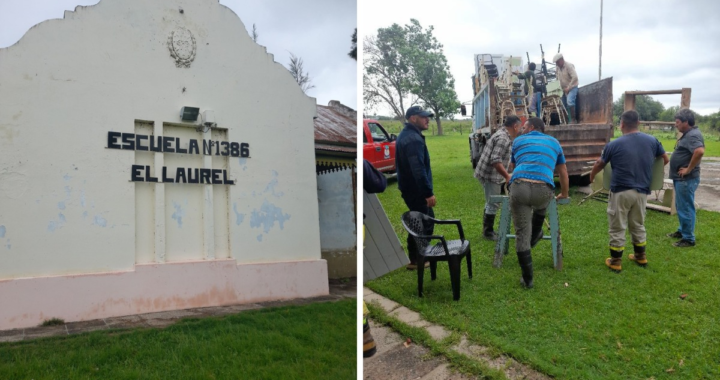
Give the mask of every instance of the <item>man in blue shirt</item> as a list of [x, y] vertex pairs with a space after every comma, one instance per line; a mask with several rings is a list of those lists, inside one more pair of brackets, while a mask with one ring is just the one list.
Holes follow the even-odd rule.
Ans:
[[696, 212], [695, 208], [694, 195], [700, 180], [700, 163], [704, 153], [704, 140], [700, 131], [695, 125], [694, 115], [690, 109], [680, 109], [675, 116], [675, 125], [679, 132], [684, 133], [678, 141], [670, 161], [669, 177], [673, 180], [675, 195], [675, 204], [680, 225], [677, 231], [666, 236], [681, 239], [672, 245], [678, 247], [690, 247], [695, 246], [695, 237], [694, 233]]
[[[424, 111], [420, 106], [414, 106], [407, 109], [405, 116], [407, 120], [396, 141], [396, 164], [398, 188], [405, 203], [410, 211], [417, 211], [434, 218], [433, 208], [436, 204], [436, 199], [433, 190], [432, 173], [430, 163], [430, 158], [422, 131], [428, 129], [429, 119], [434, 116], [431, 112]], [[410, 263], [406, 268], [412, 270], [416, 269], [416, 245], [412, 236], [408, 235], [407, 241], [408, 253]], [[434, 230], [430, 229], [424, 233], [430, 236]]]
[[551, 136], [544, 134], [545, 125], [542, 119], [534, 117], [525, 122], [523, 134], [513, 141], [511, 165], [514, 169], [510, 182], [509, 202], [516, 233], [516, 250], [522, 273], [521, 283], [527, 288], [533, 288], [533, 273], [531, 249], [542, 237], [542, 228], [548, 204], [555, 195], [554, 190], [554, 171], [558, 174], [561, 187], [561, 192], [556, 199], [568, 198], [569, 181], [563, 152], [558, 140]]
[[644, 222], [646, 212], [647, 196], [650, 192], [651, 174], [654, 161], [658, 157], [663, 157], [665, 165], [669, 161], [668, 157], [661, 144], [655, 137], [638, 131], [639, 115], [635, 110], [630, 110], [623, 113], [621, 117], [621, 130], [623, 135], [610, 143], [605, 147], [601, 156], [594, 165], [590, 175], [590, 181], [594, 181], [595, 175], [610, 162], [612, 166], [612, 177], [607, 210], [610, 237], [609, 241], [610, 257], [605, 260], [605, 264], [612, 270], [618, 273], [622, 270], [621, 262], [625, 244], [625, 235], [628, 228], [633, 242], [634, 254], [630, 254], [628, 258], [643, 267], [647, 265], [646, 250], [646, 233]]

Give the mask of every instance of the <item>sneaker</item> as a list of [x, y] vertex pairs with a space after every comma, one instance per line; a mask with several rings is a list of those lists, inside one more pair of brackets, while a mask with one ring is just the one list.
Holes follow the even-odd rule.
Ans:
[[696, 242], [683, 239], [682, 239], [678, 241], [674, 243], [673, 242], [673, 246], [678, 247], [691, 247], [695, 246], [695, 243]]
[[620, 273], [622, 269], [621, 264], [621, 258], [615, 259], [611, 257], [605, 260], [605, 264], [613, 271], [617, 273]]
[[681, 232], [677, 231], [665, 235], [668, 237], [676, 239], [682, 239], [682, 235]]
[[645, 256], [644, 256], [641, 258], [635, 258], [637, 257], [633, 254], [630, 254], [628, 257], [629, 259], [637, 264], [642, 267], [646, 267], [648, 262]]
[[[415, 263], [409, 263], [411, 264], [407, 264], [406, 267], [407, 270], [417, 270], [417, 264]], [[425, 268], [429, 268], [430, 265], [429, 262], [426, 261], [424, 267]]]

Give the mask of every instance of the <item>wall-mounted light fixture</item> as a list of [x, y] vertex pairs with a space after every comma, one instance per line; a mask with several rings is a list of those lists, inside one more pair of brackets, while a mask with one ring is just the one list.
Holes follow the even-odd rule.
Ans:
[[180, 116], [182, 121], [186, 121], [191, 122], [197, 121], [199, 113], [199, 108], [195, 107], [191, 107], [185, 106], [181, 108]]

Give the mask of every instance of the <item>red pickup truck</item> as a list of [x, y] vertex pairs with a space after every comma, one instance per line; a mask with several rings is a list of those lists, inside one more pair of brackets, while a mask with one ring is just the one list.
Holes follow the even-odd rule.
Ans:
[[363, 157], [367, 160], [378, 170], [384, 173], [393, 173], [396, 171], [395, 160], [395, 145], [396, 135], [392, 134], [388, 134], [386, 130], [382, 127], [378, 121], [371, 119], [363, 119], [364, 128], [363, 135]]

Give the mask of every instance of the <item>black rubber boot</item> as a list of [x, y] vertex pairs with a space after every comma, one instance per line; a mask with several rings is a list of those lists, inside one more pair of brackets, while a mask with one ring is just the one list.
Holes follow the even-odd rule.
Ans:
[[533, 212], [531, 227], [532, 225], [531, 240], [531, 248], [534, 248], [538, 242], [542, 239], [544, 234], [543, 230], [543, 226], [545, 218], [545, 214], [541, 215]]
[[493, 229], [495, 219], [496, 215], [490, 215], [483, 213], [483, 237], [488, 240], [497, 241], [497, 236]]
[[533, 269], [531, 252], [532, 251], [529, 250], [517, 252], [520, 267], [522, 272], [521, 283], [525, 288], [529, 289], [533, 287]]
[[568, 112], [568, 124], [572, 123], [573, 122], [577, 122], [576, 117], [575, 110], [575, 106], [570, 106]]

